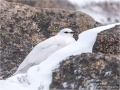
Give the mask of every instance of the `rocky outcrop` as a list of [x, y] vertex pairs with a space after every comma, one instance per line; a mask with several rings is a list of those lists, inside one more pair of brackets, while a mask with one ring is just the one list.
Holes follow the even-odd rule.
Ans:
[[111, 54], [120, 54], [120, 25], [116, 25], [116, 26], [110, 29], [111, 30], [106, 30], [99, 33], [97, 37], [96, 41], [93, 47], [93, 52], [95, 53], [102, 52], [100, 53]]
[[[87, 15], [81, 12], [68, 11], [59, 9], [43, 9], [35, 8], [30, 6], [17, 3], [9, 2], [3, 1], [5, 0], [0, 0], [0, 21], [1, 19], [0, 26], [0, 36], [1, 40], [0, 45], [0, 54], [1, 52], [0, 61], [1, 65], [0, 66], [1, 70], [0, 75], [1, 78], [6, 78], [12, 74], [30, 51], [31, 51], [32, 47], [36, 45], [38, 43], [54, 35], [61, 29], [66, 27], [69, 28], [73, 29], [78, 34], [88, 29], [96, 27], [101, 25], [101, 24], [95, 21], [94, 20], [94, 19]], [[77, 34], [75, 37], [77, 38]]]
[[116, 25], [115, 27], [111, 28], [108, 30], [103, 31], [99, 33], [98, 34], [96, 41], [93, 47], [93, 53], [83, 53], [80, 55], [68, 57], [70, 58], [66, 60], [61, 63], [60, 64], [59, 68], [54, 71], [53, 74], [53, 78], [50, 88], [55, 90], [60, 89], [70, 89], [89, 90], [119, 90], [119, 83], [120, 61], [120, 40], [120, 25]]
[[119, 65], [120, 61], [120, 56], [118, 55], [105, 54], [99, 53], [83, 53], [83, 54], [75, 56], [72, 56], [68, 59], [64, 61], [60, 64], [59, 68], [55, 70], [53, 74], [53, 78], [52, 82], [50, 86], [50, 88], [54, 90], [61, 89], [71, 89], [88, 90], [119, 90], [119, 75], [120, 69]]
[[47, 8], [59, 8], [69, 10], [75, 10], [75, 7], [67, 0], [28, 0], [30, 1], [24, 0], [7, 0], [7, 1], [19, 3], [26, 4], [34, 7]]

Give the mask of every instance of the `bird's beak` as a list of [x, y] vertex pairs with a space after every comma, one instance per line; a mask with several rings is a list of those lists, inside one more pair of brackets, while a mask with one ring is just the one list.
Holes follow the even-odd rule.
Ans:
[[76, 33], [73, 31], [74, 32], [69, 32], [72, 34]]

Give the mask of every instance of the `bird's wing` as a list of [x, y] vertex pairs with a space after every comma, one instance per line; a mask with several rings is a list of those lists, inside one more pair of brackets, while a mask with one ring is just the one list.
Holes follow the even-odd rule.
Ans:
[[55, 37], [52, 37], [36, 45], [33, 49], [27, 56], [24, 60], [20, 65], [15, 73], [15, 74], [19, 72], [20, 70], [25, 71], [21, 69], [25, 68], [29, 63], [30, 65], [35, 64], [40, 64], [38, 63], [44, 60], [50, 55], [54, 52], [58, 50], [59, 49], [60, 49], [65, 46], [67, 45], [65, 44], [64, 39], [62, 41], [61, 37], [59, 40], [59, 38], [54, 36]]
[[26, 73], [27, 70], [31, 67], [37, 64], [33, 63], [29, 63], [31, 64], [26, 65], [24, 68], [19, 71], [19, 73]]
[[[39, 55], [45, 52], [45, 51], [46, 50], [48, 49], [51, 50], [51, 47], [58, 47], [59, 48], [59, 47], [62, 47], [65, 46], [65, 43], [64, 40], [60, 40], [58, 38], [54, 36], [54, 37], [52, 37], [36, 45], [31, 52], [28, 54], [28, 56], [25, 58], [29, 60], [30, 58], [34, 58], [35, 56], [39, 54]], [[58, 47], [58, 46], [60, 46]]]

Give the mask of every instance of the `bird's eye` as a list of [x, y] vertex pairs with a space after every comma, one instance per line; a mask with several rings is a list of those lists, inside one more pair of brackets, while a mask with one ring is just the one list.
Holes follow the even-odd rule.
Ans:
[[63, 32], [67, 34], [68, 33], [70, 32]]
[[69, 33], [72, 34], [76, 33], [74, 32], [63, 32], [67, 34]]

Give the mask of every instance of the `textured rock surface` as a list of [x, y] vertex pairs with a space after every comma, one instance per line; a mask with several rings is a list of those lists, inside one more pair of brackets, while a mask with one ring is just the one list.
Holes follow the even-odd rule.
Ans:
[[116, 25], [116, 26], [110, 29], [111, 30], [106, 30], [99, 33], [97, 37], [96, 41], [93, 47], [93, 52], [95, 53], [99, 52], [109, 54], [120, 54], [120, 25]]
[[25, 0], [6, 0], [8, 1], [20, 3], [26, 4], [34, 7], [47, 8], [59, 8], [69, 10], [75, 10], [75, 7], [70, 3], [66, 0], [27, 0], [29, 1]]
[[0, 54], [1, 52], [0, 61], [0, 66], [1, 70], [0, 75], [1, 78], [6, 78], [16, 70], [16, 69], [19, 65], [24, 59], [29, 52], [31, 51], [32, 47], [33, 46], [47, 38], [48, 38], [54, 35], [61, 29], [67, 27], [73, 29], [78, 34], [85, 30], [96, 27], [100, 25], [99, 23], [95, 21], [89, 16], [81, 12], [68, 11], [64, 10], [56, 9], [42, 9], [34, 8], [30, 6], [17, 3], [9, 2], [7, 2], [3, 0], [1, 0], [0, 3], [0, 36], [1, 40], [0, 45]]
[[[59, 68], [55, 70], [53, 74], [53, 78], [51, 86], [52, 89], [57, 90], [54, 88], [61, 89], [76, 89], [80, 88], [80, 90], [104, 90], [102, 89], [105, 87], [102, 87], [102, 85], [105, 85], [107, 88], [108, 89], [104, 89], [105, 90], [119, 90], [118, 85], [119, 87], [119, 79], [120, 65], [119, 67], [120, 60], [120, 56], [118, 55], [105, 54], [99, 53], [83, 53], [83, 54], [75, 56], [71, 56], [70, 58], [65, 61], [64, 61], [61, 63]], [[93, 84], [94, 88], [97, 85], [99, 89], [90, 89], [90, 88]], [[115, 89], [109, 89], [109, 86], [113, 87], [114, 85]], [[101, 87], [99, 87], [100, 86], [101, 84]]]
[[[109, 29], [111, 30], [106, 30], [99, 33], [98, 34], [96, 41], [94, 45], [93, 50], [94, 53], [84, 53], [80, 55], [74, 56], [72, 56], [68, 59], [64, 61], [60, 64], [59, 68], [54, 71], [53, 74], [53, 79], [50, 87], [55, 90], [58, 89], [71, 89], [90, 90], [119, 90], [119, 83], [120, 61], [120, 25], [116, 25], [115, 27], [111, 28]], [[100, 52], [102, 53], [99, 53]]]

